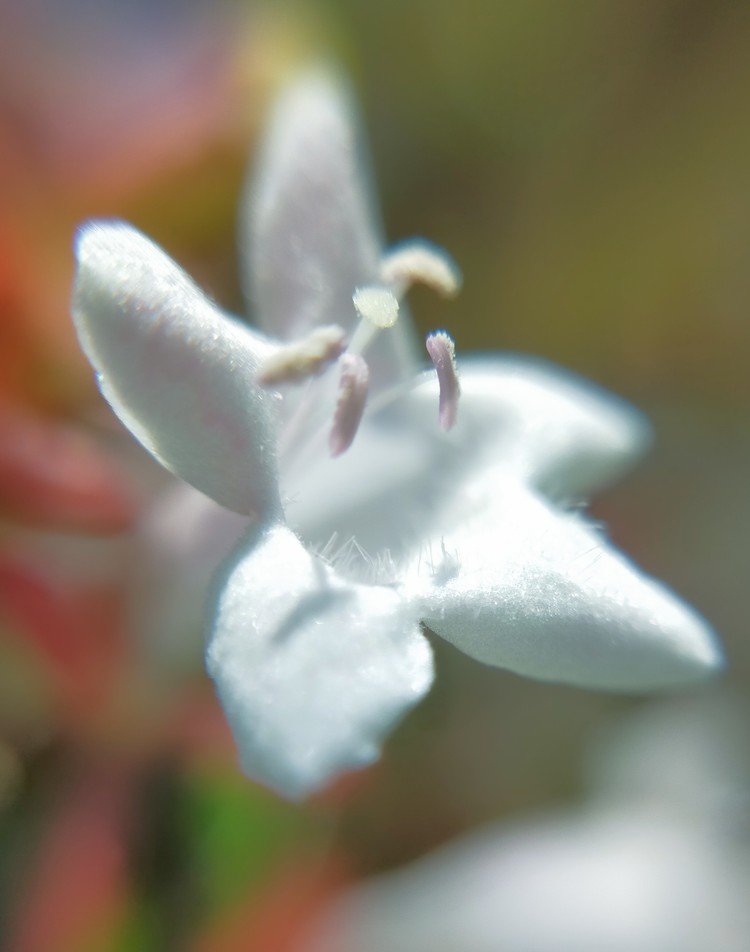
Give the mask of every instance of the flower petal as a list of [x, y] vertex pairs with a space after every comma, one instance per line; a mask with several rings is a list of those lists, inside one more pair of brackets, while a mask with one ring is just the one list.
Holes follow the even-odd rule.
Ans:
[[[357, 287], [377, 283], [383, 242], [366, 174], [367, 165], [358, 148], [356, 114], [344, 83], [335, 74], [319, 70], [305, 73], [292, 84], [277, 104], [257, 172], [248, 189], [242, 227], [247, 295], [259, 325], [268, 333], [286, 340], [304, 335], [313, 325], [336, 323], [349, 330], [357, 319], [351, 296]], [[395, 379], [415, 362], [409, 334], [408, 320], [403, 315], [395, 327], [383, 334], [368, 353], [368, 361], [377, 379], [381, 376]]]
[[713, 633], [704, 621], [663, 586], [640, 573], [634, 565], [608, 547], [602, 534], [573, 513], [559, 512], [530, 491], [497, 473], [492, 486], [494, 505], [433, 544], [432, 552], [412, 574], [421, 580], [422, 620], [433, 630], [476, 659], [532, 677], [602, 689], [636, 691], [680, 685], [703, 679], [722, 665], [722, 656]]
[[[552, 498], [570, 500], [581, 498], [617, 479], [642, 455], [652, 439], [646, 418], [619, 398], [563, 369], [541, 361], [519, 356], [460, 359], [458, 368], [462, 394], [457, 424], [446, 438], [463, 464], [467, 478], [474, 478], [479, 468], [500, 466]], [[425, 428], [434, 429], [440, 390], [433, 374], [427, 374], [405, 403], [405, 412], [417, 417]]]
[[[459, 526], [468, 513], [492, 504], [494, 472], [498, 468], [521, 483], [531, 483], [557, 500], [578, 500], [581, 496], [621, 475], [642, 452], [650, 437], [648, 425], [639, 413], [613, 396], [563, 370], [524, 357], [460, 359], [458, 368], [462, 394], [456, 425], [447, 434], [438, 423], [439, 385], [433, 372], [426, 373], [415, 385], [378, 411], [368, 406], [353, 446], [341, 457], [331, 461], [322, 452], [314, 466], [288, 467], [282, 477], [289, 523], [310, 543], [323, 547], [335, 532], [341, 544], [353, 536], [366, 552], [374, 554], [386, 548], [396, 565], [408, 559], [421, 540]], [[476, 485], [489, 473], [486, 495]]]
[[323, 561], [307, 553], [295, 535], [283, 526], [265, 529], [231, 560], [217, 600], [207, 662], [238, 745], [243, 769], [251, 777], [294, 799], [323, 786], [335, 773], [369, 764], [378, 757], [378, 744], [399, 718], [427, 692], [432, 680], [432, 653], [409, 608], [391, 588], [345, 584]]
[[100, 389], [118, 416], [137, 438], [164, 466], [226, 507], [244, 514], [267, 514], [278, 509], [272, 398], [255, 385], [260, 358], [268, 354], [269, 344], [218, 311], [169, 257], [136, 230], [122, 222], [92, 222], [80, 229], [76, 246], [78, 266], [72, 309], [82, 346], [98, 374]]

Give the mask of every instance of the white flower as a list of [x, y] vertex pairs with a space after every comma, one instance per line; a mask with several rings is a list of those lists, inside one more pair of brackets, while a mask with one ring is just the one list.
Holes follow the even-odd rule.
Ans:
[[373, 879], [344, 893], [318, 920], [297, 952], [594, 952], [740, 952], [750, 948], [750, 852], [742, 833], [747, 820], [747, 710], [698, 706], [698, 710], [680, 705], [675, 710], [649, 711], [610, 743], [605, 762], [597, 764], [598, 784], [588, 802], [580, 807], [482, 828], [401, 869]]
[[83, 348], [97, 371], [102, 392], [125, 425], [164, 466], [237, 517], [225, 517], [219, 536], [237, 537], [237, 520], [245, 518], [249, 532], [219, 573], [212, 602], [207, 664], [235, 735], [245, 773], [293, 798], [321, 786], [332, 774], [375, 760], [383, 735], [431, 686], [432, 656], [421, 623], [482, 661], [534, 677], [610, 689], [639, 690], [686, 683], [703, 677], [720, 663], [719, 648], [703, 620], [616, 553], [571, 505], [624, 470], [647, 443], [647, 427], [632, 409], [562, 372], [522, 358], [460, 361], [460, 407], [450, 337], [434, 334], [428, 348], [438, 373], [422, 372], [401, 298], [414, 279], [453, 295], [460, 279], [449, 257], [423, 242], [409, 242], [386, 253], [371, 212], [356, 151], [351, 108], [337, 81], [317, 73], [292, 86], [278, 105], [243, 221], [248, 296], [262, 333], [222, 313], [161, 250], [125, 223], [93, 221], [79, 232], [73, 312]]

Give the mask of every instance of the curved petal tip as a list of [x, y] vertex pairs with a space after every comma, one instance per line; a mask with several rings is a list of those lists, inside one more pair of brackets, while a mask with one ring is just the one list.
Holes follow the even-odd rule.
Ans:
[[287, 527], [275, 526], [254, 537], [231, 560], [217, 599], [206, 661], [236, 740], [244, 773], [290, 799], [299, 799], [323, 786], [341, 771], [360, 768], [377, 759], [382, 739], [431, 686], [433, 674], [431, 650], [407, 604], [390, 588], [349, 584], [340, 578], [320, 559], [306, 552], [298, 538]]

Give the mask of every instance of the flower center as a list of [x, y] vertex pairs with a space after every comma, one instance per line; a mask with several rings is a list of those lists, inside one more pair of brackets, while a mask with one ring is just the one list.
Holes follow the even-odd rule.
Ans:
[[[281, 391], [303, 383], [305, 391], [296, 399], [291, 392], [285, 394], [285, 401], [293, 407], [287, 416], [279, 442], [280, 463], [285, 467], [306, 462], [311, 451], [327, 441], [331, 456], [339, 456], [350, 447], [356, 435], [367, 403], [370, 372], [365, 355], [380, 334], [389, 332], [398, 322], [400, 300], [414, 283], [424, 283], [446, 297], [456, 296], [462, 280], [457, 266], [444, 251], [424, 241], [412, 240], [395, 247], [382, 258], [379, 283], [354, 289], [352, 302], [359, 319], [347, 343], [345, 330], [337, 325], [318, 327], [305, 337], [280, 346], [265, 360], [258, 374], [258, 382], [263, 387]], [[426, 349], [436, 371], [440, 390], [438, 414], [440, 424], [446, 431], [456, 423], [459, 393], [453, 341], [445, 331], [438, 331], [427, 336]], [[403, 392], [404, 385], [377, 394], [378, 407], [391, 402]], [[338, 368], [338, 379], [329, 371]]]

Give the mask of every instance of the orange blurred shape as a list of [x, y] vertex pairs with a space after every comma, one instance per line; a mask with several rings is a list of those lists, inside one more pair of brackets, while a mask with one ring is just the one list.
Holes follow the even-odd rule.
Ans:
[[26, 262], [18, 247], [20, 240], [15, 238], [6, 222], [0, 222], [0, 386], [5, 397], [11, 396], [15, 398], [31, 389], [29, 383], [34, 374], [33, 369], [37, 354], [32, 332], [24, 316], [30, 279], [25, 266]]
[[163, 726], [164, 737], [172, 749], [179, 751], [188, 759], [230, 766], [234, 771], [236, 762], [236, 748], [226, 719], [214, 694], [205, 690], [205, 684], [201, 683], [197, 691], [190, 683], [184, 686]]
[[70, 952], [75, 949], [108, 947], [97, 941], [115, 929], [122, 915], [126, 898], [126, 838], [129, 826], [130, 785], [126, 774], [109, 766], [88, 767], [67, 789], [35, 851], [25, 882], [21, 884], [19, 905], [10, 946], [16, 952]]
[[54, 529], [101, 533], [120, 532], [131, 524], [136, 514], [135, 496], [127, 480], [116, 466], [104, 456], [92, 439], [62, 423], [47, 420], [8, 405], [0, 404], [0, 515], [29, 524]]
[[341, 809], [347, 804], [372, 788], [380, 771], [380, 764], [374, 764], [363, 769], [359, 769], [347, 772], [338, 776], [323, 789], [311, 797], [310, 802], [324, 809]]

